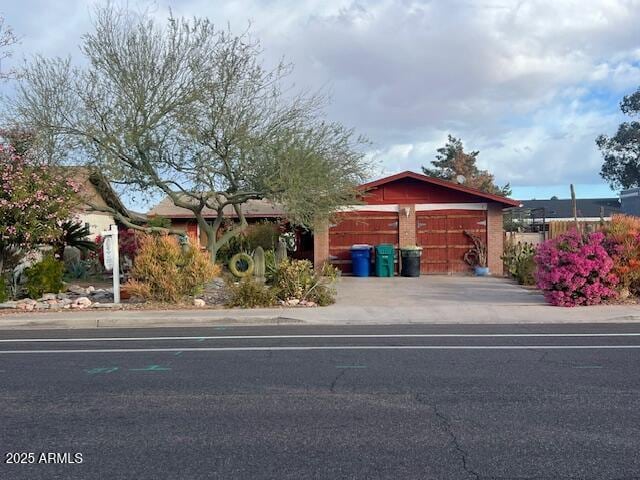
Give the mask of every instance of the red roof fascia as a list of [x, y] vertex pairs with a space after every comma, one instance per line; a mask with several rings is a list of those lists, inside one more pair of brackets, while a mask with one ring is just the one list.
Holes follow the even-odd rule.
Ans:
[[406, 178], [410, 178], [427, 183], [442, 186], [447, 188], [481, 197], [510, 207], [518, 207], [521, 202], [509, 198], [489, 193], [473, 188], [468, 187], [444, 180], [409, 171], [406, 171], [363, 184], [358, 187], [359, 190], [366, 191], [387, 183]]

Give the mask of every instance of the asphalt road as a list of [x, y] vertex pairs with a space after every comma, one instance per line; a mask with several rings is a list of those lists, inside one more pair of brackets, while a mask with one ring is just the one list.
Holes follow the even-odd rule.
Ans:
[[[575, 325], [332, 327], [289, 326], [179, 329], [0, 331], [0, 479], [371, 479], [640, 479], [640, 324]], [[82, 453], [82, 463], [6, 464], [8, 453], [34, 454], [37, 463], [41, 453], [59, 453], [57, 460], [75, 459], [74, 454]]]

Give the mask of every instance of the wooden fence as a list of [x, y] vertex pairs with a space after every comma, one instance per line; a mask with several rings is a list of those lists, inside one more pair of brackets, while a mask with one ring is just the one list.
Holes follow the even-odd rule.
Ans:
[[[575, 229], [576, 225], [575, 221], [548, 221], [548, 233], [547, 238], [552, 239], [571, 230]], [[582, 232], [592, 232], [597, 231], [608, 225], [609, 221], [582, 221], [578, 220], [578, 230]]]

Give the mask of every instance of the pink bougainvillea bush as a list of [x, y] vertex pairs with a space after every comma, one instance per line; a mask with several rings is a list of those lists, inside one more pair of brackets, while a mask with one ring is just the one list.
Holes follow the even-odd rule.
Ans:
[[536, 280], [538, 288], [542, 290], [547, 301], [553, 305], [571, 307], [579, 305], [591, 305], [598, 304], [605, 300], [616, 297], [617, 293], [615, 289], [619, 279], [613, 272], [614, 262], [603, 245], [606, 236], [600, 232], [584, 234], [573, 231], [539, 245], [535, 259], [537, 266]]

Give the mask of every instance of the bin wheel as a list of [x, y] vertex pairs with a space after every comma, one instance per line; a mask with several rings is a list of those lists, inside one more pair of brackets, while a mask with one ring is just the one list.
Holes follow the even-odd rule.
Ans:
[[242, 252], [233, 256], [230, 260], [228, 266], [231, 273], [235, 276], [239, 278], [247, 277], [253, 274], [255, 264], [251, 256], [246, 253]]

